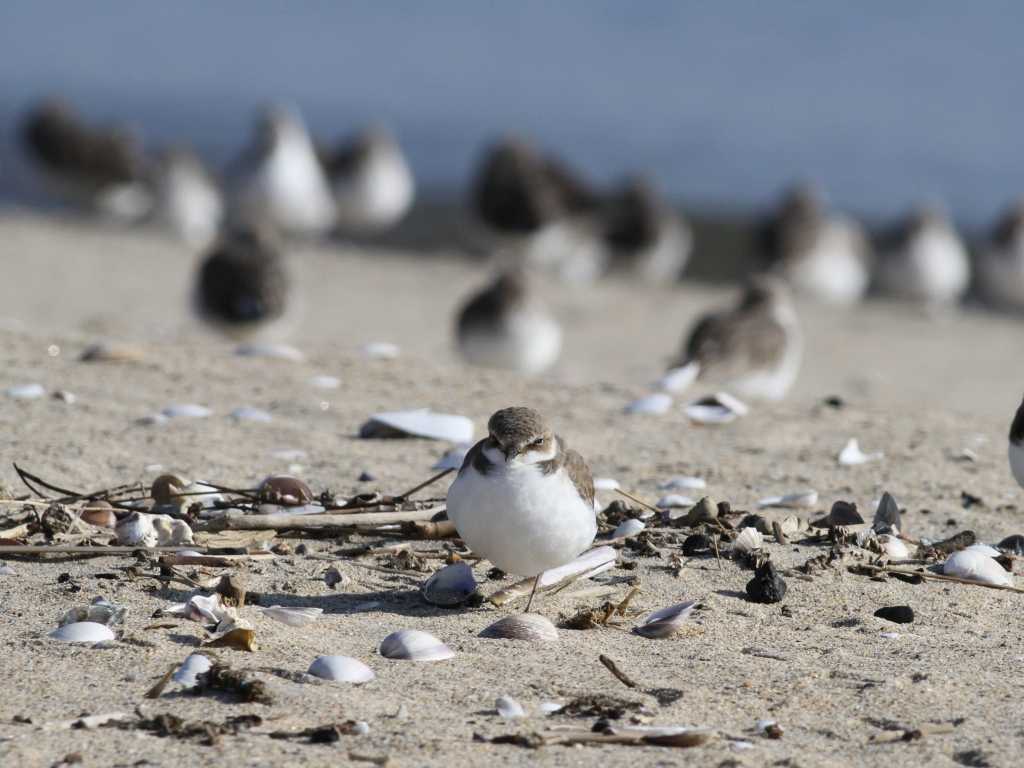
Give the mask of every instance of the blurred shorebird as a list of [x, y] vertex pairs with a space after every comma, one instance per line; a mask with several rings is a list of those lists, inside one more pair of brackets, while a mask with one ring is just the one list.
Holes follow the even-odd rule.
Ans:
[[935, 305], [952, 303], [960, 299], [967, 290], [970, 280], [970, 264], [967, 251], [948, 218], [936, 208], [923, 206], [913, 211], [901, 225], [887, 237], [888, 243], [883, 242], [878, 263], [878, 279], [880, 287], [885, 293], [902, 299]]
[[786, 286], [778, 277], [762, 275], [751, 279], [737, 305], [728, 310], [709, 314], [700, 319], [690, 332], [681, 353], [666, 376], [659, 383], [662, 389], [673, 392], [683, 391], [696, 380], [711, 380], [733, 393], [744, 397], [777, 400], [783, 399], [795, 381], [801, 364], [803, 348], [802, 332]]
[[373, 127], [363, 132], [334, 151], [321, 156], [337, 206], [337, 226], [342, 233], [371, 234], [392, 228], [408, 211], [415, 199], [415, 181], [411, 170], [399, 144], [389, 132], [379, 127]]
[[273, 107], [260, 114], [253, 142], [238, 160], [233, 169], [231, 209], [232, 221], [244, 223], [260, 222], [269, 223], [285, 234], [313, 236], [326, 234], [335, 224], [337, 212], [329, 185], [304, 124], [296, 112], [280, 107]]
[[155, 197], [153, 216], [158, 223], [171, 231], [191, 248], [200, 249], [208, 247], [217, 236], [224, 212], [222, 195], [218, 184], [195, 153], [185, 148], [171, 148], [158, 153], [153, 173]]
[[1024, 198], [1015, 204], [1005, 213], [997, 224], [990, 242], [979, 256], [977, 264], [978, 287], [984, 299], [996, 307], [1018, 311], [1024, 310]]
[[819, 197], [812, 188], [801, 184], [788, 193], [778, 211], [764, 226], [761, 233], [761, 254], [773, 270], [785, 277], [796, 291], [826, 303], [851, 306], [862, 299], [870, 284], [870, 250], [868, 240], [859, 224], [849, 218], [827, 214]]
[[136, 222], [148, 213], [152, 205], [152, 196], [146, 182], [146, 165], [140, 142], [132, 133], [116, 127], [92, 127], [83, 122], [69, 106], [58, 100], [45, 101], [29, 112], [22, 124], [22, 139], [27, 151], [40, 167], [54, 192], [68, 201], [122, 221]]

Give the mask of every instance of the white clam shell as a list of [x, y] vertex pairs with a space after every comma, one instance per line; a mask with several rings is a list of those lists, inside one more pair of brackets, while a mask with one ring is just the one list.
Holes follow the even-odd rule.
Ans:
[[443, 455], [431, 468], [437, 471], [448, 469], [460, 469], [465, 459], [466, 455], [472, 446], [468, 443], [461, 443], [446, 451]]
[[659, 490], [677, 491], [678, 490], [701, 490], [706, 488], [706, 481], [702, 478], [690, 476], [674, 476], [663, 482], [658, 485]]
[[208, 596], [202, 595], [192, 595], [182, 607], [180, 611], [185, 618], [202, 623], [218, 624], [225, 615], [225, 608], [222, 603], [220, 594], [216, 593]]
[[471, 567], [466, 562], [457, 562], [443, 567], [431, 575], [421, 587], [421, 593], [426, 601], [434, 605], [445, 607], [454, 607], [466, 602], [477, 589], [477, 583]]
[[850, 438], [838, 455], [838, 463], [843, 466], [856, 466], [883, 458], [884, 453], [880, 452], [866, 453], [862, 451], [856, 438]]
[[153, 526], [150, 515], [139, 512], [133, 512], [119, 521], [115, 529], [118, 543], [123, 546], [135, 546], [152, 547], [157, 545], [158, 536]]
[[539, 711], [546, 715], [555, 713], [563, 709], [565, 705], [561, 703], [553, 701], [545, 701], [540, 703], [539, 708], [538, 706]]
[[369, 682], [375, 678], [375, 674], [372, 669], [360, 660], [348, 656], [338, 655], [323, 655], [315, 658], [308, 670], [308, 674], [325, 680], [358, 684]]
[[686, 601], [654, 612], [647, 616], [634, 630], [637, 634], [651, 638], [664, 638], [675, 634], [682, 626], [697, 605], [697, 601]]
[[595, 490], [604, 491], [614, 491], [620, 488], [619, 482], [615, 478], [601, 477], [593, 478], [593, 485]]
[[793, 509], [812, 508], [818, 503], [819, 496], [817, 491], [813, 489], [808, 489], [777, 496], [767, 497], [758, 501], [758, 507], [763, 508], [772, 508], [772, 507]]
[[314, 607], [307, 607], [297, 608], [276, 605], [268, 607], [260, 607], [259, 609], [264, 616], [293, 627], [303, 627], [313, 623], [323, 615], [323, 609]]
[[691, 421], [698, 424], [710, 425], [727, 424], [749, 413], [749, 407], [741, 401], [725, 392], [719, 392], [714, 395], [696, 400], [684, 406], [684, 412]]
[[235, 354], [241, 356], [283, 360], [295, 362], [300, 362], [304, 360], [304, 355], [300, 350], [290, 345], [275, 343], [248, 343], [238, 346], [235, 350]]
[[172, 680], [182, 686], [190, 688], [195, 686], [199, 675], [208, 671], [211, 667], [211, 662], [209, 658], [201, 654], [190, 654], [172, 675]]
[[45, 388], [41, 385], [37, 383], [14, 386], [5, 389], [5, 394], [12, 399], [37, 399], [45, 396], [46, 392]]
[[691, 508], [696, 502], [689, 497], [678, 494], [669, 494], [658, 499], [655, 505], [658, 509]]
[[761, 550], [763, 546], [763, 538], [761, 533], [754, 527], [745, 527], [740, 532], [732, 544], [732, 548], [736, 551], [743, 553], [751, 553]]
[[550, 642], [557, 641], [559, 637], [557, 629], [551, 621], [542, 615], [531, 613], [506, 616], [490, 625], [480, 633], [480, 637], [495, 639], [519, 640], [533, 642]]
[[698, 376], [700, 368], [698, 363], [692, 362], [684, 366], [678, 367], [671, 369], [654, 384], [656, 388], [673, 393], [680, 393], [686, 390], [694, 383]]
[[877, 536], [877, 540], [883, 551], [888, 558], [892, 560], [904, 560], [910, 558], [910, 551], [906, 544], [896, 536], [885, 534], [881, 534]]
[[436, 413], [426, 409], [387, 412], [373, 415], [360, 429], [360, 437], [374, 437], [397, 433], [404, 435], [457, 443], [466, 443], [472, 441], [474, 429], [472, 421], [466, 417], [459, 415]]
[[168, 419], [184, 418], [191, 419], [206, 418], [212, 414], [212, 410], [204, 406], [196, 404], [174, 404], [165, 407], [161, 410], [160, 414]]
[[1001, 551], [990, 545], [982, 543], [975, 543], [965, 548], [966, 551], [979, 552], [994, 558], [1002, 555]]
[[399, 346], [389, 342], [378, 341], [365, 343], [361, 349], [364, 356], [370, 359], [395, 359], [400, 355], [401, 351]]
[[379, 649], [379, 654], [389, 659], [419, 661], [438, 661], [452, 658], [455, 654], [450, 648], [430, 633], [419, 630], [399, 630], [388, 635], [381, 643]]
[[525, 717], [526, 713], [521, 704], [513, 698], [508, 696], [499, 696], [495, 702], [495, 708], [499, 716], [506, 719], [516, 719]]
[[645, 529], [645, 525], [641, 520], [631, 518], [622, 521], [611, 534], [611, 539], [622, 539], [631, 537], [636, 535]]
[[609, 546], [601, 546], [584, 553], [569, 563], [544, 572], [540, 575], [538, 587], [543, 588], [557, 584], [570, 577], [589, 578], [612, 568], [617, 560], [617, 554], [615, 549]]
[[628, 404], [623, 411], [628, 414], [653, 414], [658, 415], [666, 413], [672, 408], [673, 401], [670, 395], [660, 392], [648, 395], [637, 399]]
[[308, 383], [312, 386], [319, 389], [337, 389], [340, 385], [340, 380], [335, 377], [327, 375], [318, 375], [310, 378]]
[[943, 566], [943, 573], [965, 579], [993, 585], [1012, 586], [1013, 582], [1011, 575], [1003, 569], [1001, 565], [988, 555], [979, 551], [966, 549], [954, 553], [947, 559]]
[[63, 642], [89, 644], [111, 641], [115, 639], [114, 632], [106, 625], [94, 622], [85, 621], [68, 624], [61, 626], [49, 633], [50, 638]]
[[229, 416], [236, 421], [247, 421], [265, 423], [271, 422], [273, 419], [272, 415], [267, 411], [253, 407], [244, 406], [233, 409]]

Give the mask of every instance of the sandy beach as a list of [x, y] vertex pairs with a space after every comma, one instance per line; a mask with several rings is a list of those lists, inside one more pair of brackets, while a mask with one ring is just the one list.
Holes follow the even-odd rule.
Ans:
[[[0, 221], [0, 390], [32, 383], [73, 393], [76, 401], [0, 399], [0, 480], [12, 493], [25, 493], [11, 462], [66, 487], [93, 489], [152, 479], [166, 470], [247, 488], [273, 472], [299, 473], [319, 493], [399, 492], [427, 478], [447, 445], [424, 440], [361, 440], [357, 429], [374, 412], [422, 406], [470, 417], [480, 438], [492, 411], [514, 403], [535, 406], [590, 463], [594, 472], [653, 503], [660, 483], [677, 474], [705, 478], [708, 496], [748, 511], [763, 497], [813, 487], [821, 498], [811, 518], [838, 500], [854, 501], [868, 517], [884, 490], [906, 507], [906, 534], [938, 540], [963, 529], [992, 544], [1024, 529], [1021, 493], [1006, 467], [1006, 434], [1024, 382], [1020, 319], [971, 308], [934, 315], [877, 300], [849, 312], [800, 303], [807, 355], [796, 387], [784, 404], [754, 407], [748, 416], [722, 428], [695, 428], [677, 408], [662, 416], [626, 416], [622, 408], [664, 370], [695, 317], [734, 298], [734, 288], [685, 283], [656, 289], [618, 278], [578, 288], [547, 281], [537, 286], [566, 328], [565, 352], [555, 371], [540, 380], [469, 368], [458, 360], [452, 344], [453, 313], [469, 292], [488, 279], [489, 266], [456, 253], [405, 253], [341, 246], [292, 246], [289, 259], [302, 312], [288, 340], [307, 356], [302, 363], [238, 357], [229, 342], [204, 330], [187, 310], [196, 255], [150, 231], [126, 231], [80, 220], [7, 211]], [[526, 644], [478, 638], [481, 629], [523, 605], [443, 609], [424, 604], [416, 589], [426, 574], [387, 573], [331, 558], [285, 555], [241, 567], [261, 605], [321, 606], [325, 616], [310, 626], [295, 629], [243, 608], [256, 630], [259, 651], [216, 650], [217, 658], [266, 680], [275, 698], [270, 706], [175, 691], [149, 701], [142, 694], [205, 638], [201, 625], [178, 618], [172, 628], [146, 629], [154, 612], [188, 594], [124, 570], [140, 564], [132, 557], [18, 559], [3, 556], [16, 575], [0, 577], [0, 676], [7, 681], [0, 704], [0, 765], [48, 767], [77, 752], [83, 765], [333, 765], [373, 757], [397, 766], [574, 765], [848, 766], [853, 765], [1012, 766], [1024, 748], [1019, 712], [1024, 684], [1012, 675], [1024, 659], [1020, 593], [957, 584], [869, 579], [837, 563], [806, 578], [793, 574], [782, 604], [754, 605], [743, 594], [752, 573], [730, 559], [686, 558], [677, 576], [667, 565], [678, 546], [669, 538], [653, 553], [622, 549], [619, 568], [540, 600], [539, 610], [555, 622], [640, 587], [631, 607], [643, 613], [693, 598], [702, 604], [679, 636], [655, 641], [630, 632], [636, 620], [588, 631], [561, 629], [558, 643]], [[597, 718], [538, 712], [542, 701], [564, 703], [596, 693], [635, 703], [642, 723], [708, 727], [715, 737], [699, 748], [487, 744], [492, 737], [591, 726]], [[61, 727], [84, 713], [136, 712], [147, 718], [162, 714], [219, 724], [239, 715], [259, 715], [262, 725], [217, 739], [161, 737], [140, 729]], [[101, 595], [130, 609], [121, 639], [107, 649], [66, 646], [45, 637], [65, 611]], [[403, 628], [428, 629], [456, 651], [452, 660], [420, 664], [383, 659], [375, 648], [389, 632]], [[348, 654], [369, 663], [378, 677], [366, 685], [312, 684], [267, 670], [302, 673], [319, 654]], [[85, 346], [102, 339], [138, 343], [145, 355], [138, 363], [86, 363], [77, 360]], [[325, 744], [269, 736], [349, 720], [366, 721], [370, 733]], [[135, 421], [172, 403], [199, 403], [214, 411], [208, 418], [143, 427]], [[828, 546], [766, 540], [773, 561], [786, 570], [828, 551]], [[835, 457], [850, 437], [884, 457], [861, 466], [840, 467]], [[393, 538], [306, 541], [310, 553], [325, 557], [352, 543], [389, 544]], [[946, 731], [914, 740], [872, 743], [888, 729], [936, 726]], [[526, 720], [504, 720], [493, 709], [500, 695], [513, 696], [528, 712]], [[873, 616], [875, 609], [911, 605], [916, 621], [899, 626]], [[376, 340], [400, 346], [396, 360], [368, 359], [360, 348]], [[238, 422], [228, 414], [241, 405], [268, 410], [270, 423]], [[604, 653], [638, 685], [627, 689], [597, 661]], [[352, 581], [331, 591], [321, 577], [332, 562]], [[785, 732], [778, 740], [757, 733], [756, 722], [775, 719]], [[487, 564], [474, 568], [485, 595], [511, 582], [486, 580]], [[309, 381], [319, 374], [338, 378], [337, 389], [318, 389]], [[587, 595], [596, 584], [615, 588], [607, 597]], [[421, 493], [443, 498], [447, 479]]]

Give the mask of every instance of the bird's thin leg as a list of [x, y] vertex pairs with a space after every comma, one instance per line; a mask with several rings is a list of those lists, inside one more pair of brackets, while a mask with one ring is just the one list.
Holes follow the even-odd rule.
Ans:
[[526, 608], [524, 612], [529, 614], [531, 605], [537, 590], [539, 582], [539, 574], [534, 577], [533, 584]]

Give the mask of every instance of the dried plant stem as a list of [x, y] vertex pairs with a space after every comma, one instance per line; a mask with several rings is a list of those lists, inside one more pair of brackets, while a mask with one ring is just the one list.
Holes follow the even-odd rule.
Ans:
[[1024, 588], [1005, 585], [999, 585], [986, 583], [943, 574], [938, 574], [927, 571], [922, 571], [864, 564], [855, 564], [847, 568], [854, 573], [869, 571], [875, 573], [884, 573], [918, 577], [928, 580], [944, 581], [1005, 591], [1010, 591], [1018, 593], [1024, 593]]
[[598, 658], [602, 665], [606, 667], [610, 673], [626, 686], [629, 688], [636, 688], [637, 684], [630, 677], [620, 670], [616, 663], [612, 659], [602, 653]]
[[660, 516], [663, 511], [651, 505], [634, 495], [618, 487], [615, 492], [625, 497]]

